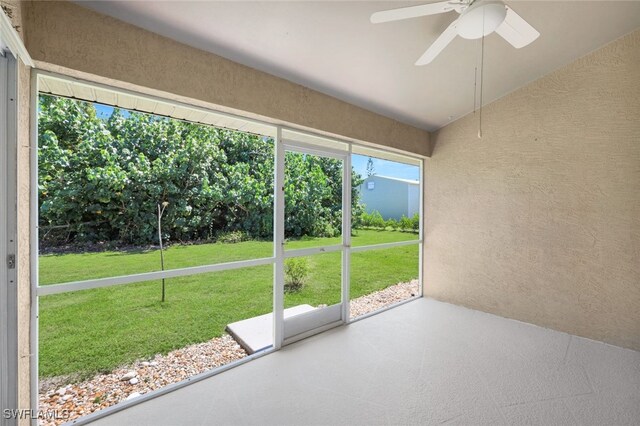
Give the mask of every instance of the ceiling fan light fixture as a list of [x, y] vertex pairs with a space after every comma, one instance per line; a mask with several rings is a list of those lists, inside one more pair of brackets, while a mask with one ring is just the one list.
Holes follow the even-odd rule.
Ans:
[[528, 45], [539, 37], [540, 33], [508, 6], [499, 0], [446, 0], [439, 2], [382, 11], [373, 13], [370, 18], [372, 23], [390, 22], [430, 15], [446, 13], [454, 10], [461, 15], [457, 20], [452, 21], [416, 62], [415, 65], [420, 66], [431, 63], [458, 35], [466, 39], [478, 39], [495, 32], [514, 47], [519, 49]]
[[500, 1], [491, 1], [489, 2], [477, 2], [463, 12], [458, 21], [458, 35], [466, 39], [477, 39], [487, 35], [493, 32], [504, 22], [507, 12], [504, 4]]

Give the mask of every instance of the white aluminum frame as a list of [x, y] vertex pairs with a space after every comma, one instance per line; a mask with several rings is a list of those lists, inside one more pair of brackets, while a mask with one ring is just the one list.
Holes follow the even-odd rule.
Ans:
[[321, 147], [317, 147], [306, 143], [289, 141], [284, 140], [285, 151], [289, 151], [307, 154], [317, 156], [331, 158], [339, 160], [344, 160], [347, 151], [340, 151], [329, 148]]
[[120, 285], [160, 279], [194, 275], [229, 270], [262, 265], [272, 264], [276, 258], [271, 257], [237, 261], [175, 269], [170, 269], [162, 271], [158, 271], [96, 279], [42, 286], [37, 287], [37, 296], [44, 296], [82, 290]]
[[[30, 203], [30, 261], [32, 297], [31, 302], [31, 407], [35, 410], [38, 404], [38, 297], [67, 292], [126, 284], [156, 279], [183, 276], [270, 264], [274, 266], [273, 327], [273, 346], [250, 356], [141, 396], [133, 400], [123, 402], [73, 421], [74, 425], [84, 424], [212, 376], [279, 349], [283, 346], [331, 328], [367, 318], [421, 297], [417, 296], [354, 319], [350, 318], [349, 308], [350, 296], [350, 253], [419, 244], [419, 269], [420, 295], [423, 290], [423, 221], [424, 160], [416, 155], [399, 154], [395, 149], [378, 149], [346, 139], [332, 138], [306, 130], [287, 127], [219, 111], [211, 110], [244, 120], [249, 119], [261, 124], [276, 127], [274, 170], [274, 248], [272, 257], [199, 266], [43, 286], [39, 286], [38, 250], [38, 204], [37, 109], [39, 92], [38, 87], [38, 75], [43, 74], [106, 88], [110, 86], [34, 69], [31, 76], [31, 102]], [[404, 157], [420, 163], [420, 222], [419, 239], [413, 240], [356, 247], [351, 247], [351, 160], [354, 146], [360, 146], [379, 153], [382, 159], [386, 151], [397, 162]], [[301, 249], [285, 250], [284, 241], [284, 196], [285, 150], [300, 152], [343, 160], [343, 202], [342, 244]], [[327, 314], [334, 309], [340, 310], [340, 320], [309, 330], [303, 330], [285, 340], [284, 297], [284, 259], [293, 257], [303, 256], [342, 251], [342, 286], [341, 303], [327, 307]], [[307, 142], [283, 140], [283, 129], [322, 139], [346, 144], [347, 149], [343, 151], [333, 148], [317, 146]], [[185, 104], [127, 90], [131, 96], [141, 96], [179, 105]], [[33, 419], [32, 424], [37, 426], [37, 420]]]
[[[285, 140], [284, 149], [289, 152], [302, 153], [321, 157], [330, 158], [342, 161], [342, 222], [341, 226], [342, 232], [342, 244], [329, 245], [300, 249], [285, 249], [283, 258], [290, 258], [342, 251], [343, 255], [341, 259], [341, 299], [340, 303], [316, 310], [293, 316], [283, 320], [283, 345], [288, 344], [347, 322], [344, 312], [349, 310], [345, 306], [349, 304], [348, 293], [345, 299], [345, 287], [348, 291], [349, 284], [348, 267], [344, 262], [344, 254], [347, 250], [346, 241], [350, 241], [351, 217], [350, 197], [344, 195], [351, 192], [351, 171], [349, 149], [342, 151], [325, 147], [318, 146], [305, 142]], [[346, 200], [350, 200], [348, 204], [344, 204]], [[350, 230], [346, 235], [345, 230]], [[284, 198], [284, 191], [281, 197]], [[284, 211], [282, 220], [284, 221]]]
[[274, 255], [275, 259], [274, 266], [274, 300], [273, 317], [274, 321], [273, 330], [273, 348], [278, 349], [282, 346], [284, 339], [284, 281], [285, 277], [284, 268], [285, 242], [285, 222], [284, 217], [285, 211], [284, 188], [285, 166], [285, 148], [282, 139], [282, 128], [278, 126], [275, 144], [274, 175]]
[[8, 16], [0, 9], [0, 39], [8, 48], [15, 58], [21, 60], [26, 67], [36, 67], [26, 48], [20, 36], [17, 32]]
[[348, 323], [350, 320], [350, 274], [352, 215], [352, 166], [351, 162], [352, 158], [352, 146], [349, 144], [349, 149], [343, 165], [343, 188], [342, 192], [343, 198], [342, 202], [343, 208], [343, 213], [342, 236], [344, 248], [342, 254], [342, 307], [341, 318], [343, 323]]

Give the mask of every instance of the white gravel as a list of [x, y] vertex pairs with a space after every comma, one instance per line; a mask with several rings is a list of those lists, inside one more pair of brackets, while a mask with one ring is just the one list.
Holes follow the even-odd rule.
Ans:
[[[231, 336], [225, 335], [206, 342], [185, 347], [171, 352], [166, 355], [157, 355], [151, 360], [140, 360], [132, 365], [122, 367], [108, 374], [101, 374], [85, 381], [68, 385], [61, 385], [60, 380], [52, 379], [42, 380], [40, 385], [39, 408], [42, 413], [56, 411], [60, 417], [56, 419], [39, 420], [41, 425], [58, 425], [152, 391], [212, 369], [246, 357], [246, 353]], [[419, 285], [417, 279], [410, 282], [397, 284], [380, 291], [352, 300], [350, 306], [351, 318], [355, 318], [417, 295], [419, 290]]]
[[419, 291], [419, 284], [418, 280], [413, 280], [409, 282], [396, 284], [387, 288], [352, 300], [350, 304], [350, 317], [353, 319], [412, 297], [418, 295]]
[[58, 425], [116, 404], [127, 399], [132, 399], [143, 394], [186, 379], [190, 377], [242, 358], [247, 357], [246, 353], [231, 336], [225, 335], [206, 342], [175, 350], [165, 355], [157, 355], [151, 360], [143, 360], [116, 370], [109, 374], [101, 374], [82, 382], [65, 386], [58, 390], [54, 380], [45, 381], [40, 387], [39, 406], [40, 411], [52, 413], [55, 409], [61, 418], [52, 420], [40, 420], [41, 425]]

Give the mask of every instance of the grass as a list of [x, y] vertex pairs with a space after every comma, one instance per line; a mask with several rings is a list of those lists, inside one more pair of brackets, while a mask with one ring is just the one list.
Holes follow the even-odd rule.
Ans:
[[[273, 269], [270, 265], [167, 279], [167, 302], [160, 303], [161, 280], [40, 297], [39, 306], [39, 372], [41, 377], [68, 375], [81, 380], [99, 372], [108, 372], [121, 365], [220, 336], [228, 323], [271, 312], [272, 300]], [[40, 257], [40, 285], [158, 270], [159, 251], [134, 253], [112, 252], [80, 254], [48, 255]], [[418, 276], [418, 245], [411, 245], [352, 254], [351, 298], [357, 297]], [[308, 257], [310, 270], [307, 282], [300, 291], [285, 294], [285, 307], [306, 303], [313, 305], [338, 303], [340, 299], [341, 253], [327, 253]], [[260, 257], [270, 257], [273, 243], [250, 241], [233, 244], [212, 244], [170, 247], [165, 253], [169, 268], [176, 268]], [[361, 230], [353, 238], [353, 244], [364, 245], [415, 239], [415, 235], [400, 232]], [[285, 245], [287, 249], [300, 248], [339, 243], [339, 239], [324, 239], [293, 240]]]

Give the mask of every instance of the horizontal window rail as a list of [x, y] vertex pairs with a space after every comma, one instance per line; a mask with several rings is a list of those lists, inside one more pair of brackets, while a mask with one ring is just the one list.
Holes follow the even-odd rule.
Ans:
[[332, 149], [314, 146], [307, 143], [299, 142], [291, 142], [285, 141], [284, 146], [286, 151], [325, 157], [342, 160], [349, 154], [347, 150], [343, 151]]
[[352, 247], [350, 249], [352, 253], [360, 252], [378, 249], [392, 248], [395, 247], [413, 245], [422, 243], [422, 239], [414, 239], [416, 240], [411, 240], [396, 242], [384, 243], [371, 245]]
[[287, 143], [291, 142], [296, 143], [302, 142], [315, 147], [321, 146], [323, 150], [328, 148], [329, 150], [334, 152], [345, 153], [349, 151], [349, 144], [355, 141], [350, 141], [339, 139], [321, 134], [313, 131], [297, 129], [285, 126], [282, 126], [282, 136], [281, 140]]
[[172, 278], [214, 272], [271, 264], [275, 263], [275, 257], [263, 258], [192, 267], [144, 273], [122, 276], [104, 278], [72, 282], [61, 284], [55, 284], [37, 287], [37, 296], [43, 296], [82, 290], [120, 285], [166, 278]]
[[290, 258], [295, 257], [308, 256], [318, 254], [334, 252], [343, 250], [344, 246], [341, 244], [337, 244], [339, 245], [334, 245], [308, 248], [288, 250], [284, 251], [284, 258]]
[[[230, 262], [225, 263], [158, 271], [122, 276], [111, 277], [40, 286], [36, 288], [38, 296], [44, 296], [82, 290], [120, 285], [166, 278], [170, 278], [229, 270], [275, 263], [276, 257], [269, 257], [256, 259]], [[330, 246], [318, 247], [290, 250], [284, 251], [284, 257], [288, 258], [342, 251], [345, 247], [341, 245], [332, 245]], [[395, 242], [355, 247], [351, 247], [351, 252], [358, 252], [418, 244], [422, 242], [421, 240], [411, 240], [409, 241]]]

